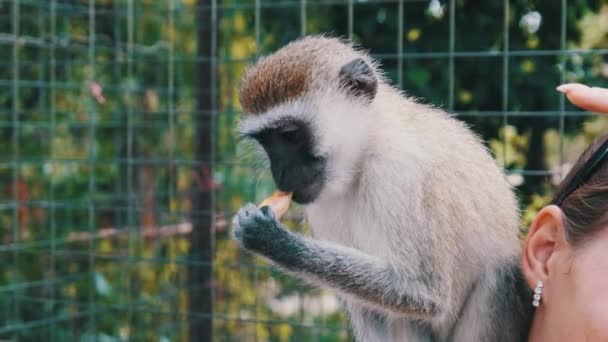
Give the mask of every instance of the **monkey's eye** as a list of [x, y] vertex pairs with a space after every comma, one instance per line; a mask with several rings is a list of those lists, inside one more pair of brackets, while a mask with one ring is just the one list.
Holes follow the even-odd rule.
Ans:
[[296, 144], [301, 141], [301, 132], [299, 128], [295, 125], [287, 125], [279, 129], [279, 133], [281, 137], [284, 141], [289, 143]]

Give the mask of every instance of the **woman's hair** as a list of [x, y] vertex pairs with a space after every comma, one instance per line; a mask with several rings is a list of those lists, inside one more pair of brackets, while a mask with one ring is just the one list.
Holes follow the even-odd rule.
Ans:
[[566, 238], [575, 247], [587, 241], [604, 227], [608, 226], [608, 157], [600, 161], [587, 179], [582, 182], [572, 193], [567, 193], [577, 179], [581, 170], [589, 166], [588, 162], [593, 155], [597, 156], [598, 149], [608, 141], [608, 134], [593, 142], [583, 153], [558, 187], [551, 203], [559, 205], [564, 214]]

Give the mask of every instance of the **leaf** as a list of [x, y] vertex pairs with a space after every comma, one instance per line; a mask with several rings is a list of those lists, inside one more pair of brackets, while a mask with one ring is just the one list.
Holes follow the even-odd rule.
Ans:
[[95, 272], [95, 286], [97, 293], [103, 296], [108, 296], [112, 294], [112, 289], [110, 283], [108, 282], [103, 274], [98, 272]]
[[407, 77], [410, 82], [415, 85], [416, 88], [421, 88], [425, 87], [428, 83], [430, 79], [430, 75], [428, 71], [424, 69], [420, 68], [411, 68], [413, 69], [407, 71]]

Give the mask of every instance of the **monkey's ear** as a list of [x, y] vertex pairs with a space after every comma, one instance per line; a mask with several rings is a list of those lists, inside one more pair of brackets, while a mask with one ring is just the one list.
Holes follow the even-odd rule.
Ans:
[[367, 99], [370, 103], [374, 98], [377, 91], [378, 82], [371, 67], [361, 58], [357, 58], [341, 67], [340, 72], [340, 81], [349, 94], [351, 94], [356, 97], [361, 97]]

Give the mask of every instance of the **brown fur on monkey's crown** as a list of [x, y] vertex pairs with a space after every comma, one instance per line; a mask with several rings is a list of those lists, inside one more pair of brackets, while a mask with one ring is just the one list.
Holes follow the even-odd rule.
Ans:
[[291, 200], [292, 194], [291, 192], [275, 191], [271, 196], [267, 198], [259, 204], [259, 208], [266, 206], [269, 206], [274, 213], [276, 217], [280, 220], [282, 216], [286, 213], [289, 207]]

